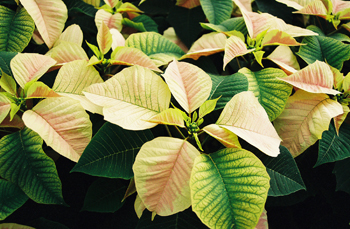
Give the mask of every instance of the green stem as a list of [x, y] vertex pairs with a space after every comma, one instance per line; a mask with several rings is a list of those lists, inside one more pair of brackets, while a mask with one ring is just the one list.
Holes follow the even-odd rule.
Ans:
[[181, 135], [185, 140], [186, 138], [178, 127], [175, 125], [175, 127], [177, 130]]
[[165, 127], [169, 136], [172, 137], [171, 133], [168, 127], [168, 125], [165, 125]]

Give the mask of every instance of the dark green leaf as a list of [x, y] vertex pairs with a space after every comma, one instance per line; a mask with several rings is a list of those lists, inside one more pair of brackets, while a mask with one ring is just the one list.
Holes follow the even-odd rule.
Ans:
[[280, 154], [276, 157], [270, 157], [262, 153], [258, 156], [265, 166], [270, 177], [270, 187], [268, 195], [271, 196], [281, 196], [288, 195], [295, 192], [299, 190], [307, 190], [301, 176], [300, 172], [294, 159], [286, 147], [280, 145]]
[[27, 128], [4, 137], [0, 140], [0, 176], [19, 186], [30, 198], [38, 203], [53, 204], [65, 204], [62, 195], [62, 187], [60, 179], [59, 179], [54, 161], [46, 155], [42, 149], [43, 140], [41, 138], [38, 134], [28, 128]]
[[233, 4], [232, 0], [200, 0], [201, 5], [204, 12], [209, 22], [213, 24], [217, 25], [226, 20], [230, 18], [233, 8]]
[[152, 213], [147, 210], [144, 211], [138, 223], [136, 228], [139, 229], [160, 229], [158, 228], [167, 229], [204, 229], [209, 228], [204, 225], [192, 210], [193, 209], [189, 208], [182, 212], [181, 212], [168, 216], [164, 217], [160, 216], [156, 216], [153, 221], [151, 221], [152, 215]]
[[171, 9], [168, 18], [168, 20], [172, 27], [174, 27], [176, 33], [184, 44], [189, 48], [193, 42], [197, 40], [202, 29], [200, 22], [205, 22], [205, 16], [203, 12], [201, 7], [196, 7], [192, 9], [183, 8], [183, 7], [176, 6]]
[[248, 89], [248, 81], [246, 77], [242, 74], [240, 73], [235, 73], [235, 74], [228, 76], [224, 76], [209, 74], [212, 80], [212, 89], [210, 94], [209, 99], [213, 99], [217, 98], [221, 96], [217, 103], [215, 110], [222, 109], [223, 109], [227, 102], [231, 100], [233, 96], [243, 91], [247, 91]]
[[333, 38], [321, 36], [311, 36], [309, 37], [305, 37], [302, 41], [303, 44], [307, 44], [301, 46], [298, 53], [295, 54], [299, 55], [306, 63], [311, 64], [317, 60], [326, 62], [330, 65], [340, 70], [342, 69], [343, 63], [344, 61], [349, 60], [350, 56], [350, 45], [345, 44], [340, 41]]
[[28, 44], [31, 39], [35, 26], [34, 21], [24, 8], [20, 8], [15, 12], [5, 7], [0, 5], [0, 51], [22, 52]]
[[70, 229], [64, 225], [57, 222], [52, 221], [44, 218], [42, 217], [39, 218], [29, 222], [28, 225], [33, 227], [37, 229]]
[[144, 143], [154, 138], [150, 130], [138, 131], [134, 131], [126, 130], [116, 125], [106, 122], [92, 139], [79, 160], [77, 164], [73, 169], [72, 172], [82, 172], [90, 175], [113, 178], [117, 178], [130, 179], [133, 175], [132, 166], [134, 162], [136, 155]]
[[127, 189], [126, 185], [122, 184], [120, 180], [116, 179], [99, 178], [90, 186], [88, 190], [84, 201], [84, 205], [81, 211], [88, 211], [105, 213], [112, 212], [112, 213], [118, 210], [122, 206], [124, 202], [122, 202], [125, 193]]
[[95, 15], [97, 11], [97, 9], [95, 9], [95, 7], [89, 4], [88, 4], [81, 0], [63, 0], [63, 1], [66, 5], [69, 13], [76, 11], [83, 13], [91, 17], [95, 17]]
[[11, 214], [20, 207], [28, 200], [28, 196], [16, 185], [10, 182], [0, 179], [0, 220], [4, 220], [5, 218]]
[[336, 162], [335, 165], [333, 172], [335, 174], [336, 178], [336, 183], [337, 181], [336, 187], [336, 191], [344, 191], [350, 194], [350, 175], [349, 177], [350, 171], [350, 158], [347, 158], [347, 159], [339, 161]]
[[13, 76], [12, 71], [10, 67], [10, 61], [19, 53], [15, 52], [6, 52], [0, 51], [0, 68], [7, 74]]
[[158, 32], [158, 26], [156, 22], [150, 17], [146, 15], [141, 15], [132, 19], [133, 22], [138, 23], [142, 23], [145, 29], [145, 31], [149, 31]]
[[268, 13], [277, 17], [289, 24], [293, 24], [293, 16], [292, 12], [295, 11], [295, 10], [291, 8], [286, 5], [274, 0], [257, 0], [255, 1], [258, 7], [260, 12], [267, 13]]
[[234, 17], [236, 18], [231, 18], [224, 21], [218, 25], [216, 25], [208, 23], [201, 23], [201, 26], [206, 29], [218, 32], [222, 32], [235, 31], [233, 30], [239, 31], [243, 34], [245, 35], [247, 34], [247, 30], [243, 17]]
[[323, 132], [322, 137], [319, 142], [319, 147], [318, 158], [315, 167], [325, 163], [338, 161], [350, 157], [350, 125], [346, 123], [343, 123], [339, 131], [339, 137], [337, 134], [333, 122], [329, 125], [329, 130]]

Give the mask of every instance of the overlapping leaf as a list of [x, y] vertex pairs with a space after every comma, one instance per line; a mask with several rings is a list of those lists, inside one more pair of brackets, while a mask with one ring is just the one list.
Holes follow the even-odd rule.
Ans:
[[65, 4], [60, 0], [20, 0], [21, 3], [33, 19], [38, 30], [41, 36], [45, 42], [48, 47], [51, 48], [60, 35], [64, 28], [66, 21], [68, 17], [68, 12]]
[[314, 63], [317, 60], [326, 62], [331, 66], [341, 70], [343, 65], [343, 61], [349, 60], [350, 56], [350, 46], [330, 37], [316, 36], [312, 37], [305, 37], [301, 42], [306, 45], [301, 46], [297, 54], [306, 62], [310, 64]]
[[175, 58], [178, 59], [185, 54], [181, 49], [181, 48], [172, 42], [165, 38], [159, 34], [154, 32], [146, 32], [142, 33], [138, 33], [130, 35], [126, 41], [125, 46], [127, 47], [131, 47], [139, 49], [147, 55], [155, 62], [157, 66], [159, 66], [167, 64]]
[[257, 72], [253, 72], [247, 68], [239, 69], [239, 73], [243, 74], [247, 77], [249, 84], [248, 90], [254, 92], [255, 97], [257, 97], [260, 104], [263, 106], [267, 113], [270, 120], [273, 120], [280, 115], [284, 108], [287, 100], [292, 91], [292, 87], [279, 79], [286, 76], [282, 70], [270, 68], [267, 68]]
[[148, 69], [136, 65], [125, 69], [106, 81], [107, 82], [92, 85], [87, 88], [83, 92], [88, 99], [94, 103], [103, 107], [103, 112], [105, 120], [118, 125], [125, 129], [136, 130], [148, 129], [157, 125], [146, 121], [169, 107], [171, 94], [167, 85], [160, 77]]
[[20, 207], [28, 200], [28, 196], [16, 185], [8, 181], [1, 179], [0, 182], [0, 220], [4, 220], [5, 218], [11, 214]]
[[60, 95], [58, 94], [50, 88], [45, 84], [41, 82], [32, 82], [27, 90], [25, 90], [26, 98], [26, 99], [35, 98], [41, 98], [56, 97], [60, 97]]
[[4, 120], [9, 113], [11, 109], [11, 102], [7, 97], [5, 94], [1, 93], [0, 94], [0, 123]]
[[234, 17], [224, 21], [218, 25], [213, 24], [209, 23], [201, 23], [201, 26], [205, 29], [211, 30], [216, 32], [220, 32], [224, 33], [228, 35], [233, 31], [238, 31], [245, 35], [247, 34], [247, 30], [243, 17]]
[[48, 98], [40, 102], [31, 110], [25, 111], [22, 117], [25, 125], [39, 134], [45, 141], [47, 145], [52, 147], [55, 151], [73, 161], [77, 162], [86, 147], [91, 140], [92, 132], [92, 125], [88, 115], [78, 101], [68, 98], [60, 97], [58, 98]]
[[30, 16], [24, 8], [21, 9], [15, 12], [3, 6], [0, 6], [0, 51], [21, 52], [28, 44], [32, 36], [35, 26], [33, 19]]
[[211, 78], [203, 70], [196, 66], [188, 63], [182, 62], [177, 62], [175, 59], [168, 67], [163, 75], [168, 85], [170, 90], [177, 101], [187, 113], [191, 113], [195, 110], [206, 101], [210, 93], [212, 86]]
[[175, 125], [185, 128], [184, 123], [184, 121], [181, 110], [172, 108], [170, 108], [163, 111], [157, 115], [153, 117], [149, 120], [147, 121], [154, 123], [169, 125]]
[[86, 60], [77, 60], [72, 62], [65, 64], [59, 71], [57, 75], [52, 89], [62, 96], [66, 96], [78, 100], [85, 109], [93, 113], [97, 113], [102, 114], [102, 108], [93, 103], [89, 100], [83, 95], [82, 91], [89, 86], [96, 83], [102, 83], [103, 81], [95, 68], [91, 66], [88, 66]]
[[109, 29], [103, 21], [100, 26], [99, 28], [98, 26], [97, 41], [99, 49], [103, 55], [107, 53], [110, 49], [112, 44], [112, 35], [109, 30]]
[[97, 11], [95, 18], [95, 23], [97, 28], [101, 28], [100, 27], [103, 21], [106, 24], [109, 29], [116, 29], [119, 31], [121, 31], [123, 26], [122, 25], [122, 18], [123, 20], [122, 14], [118, 13], [113, 14], [102, 9], [101, 9]]
[[39, 79], [44, 73], [46, 73], [49, 68], [55, 65], [56, 61], [50, 57], [38, 54], [32, 53], [24, 53], [26, 54], [19, 53], [12, 59], [10, 64], [14, 77], [19, 85], [24, 89], [25, 84], [30, 81]]
[[199, 154], [199, 151], [187, 141], [179, 139], [167, 137], [159, 137], [144, 144], [136, 158], [133, 168], [136, 187], [139, 196], [148, 210], [152, 212], [153, 217], [157, 214], [163, 216], [171, 215], [184, 210], [188, 208], [191, 204], [190, 188], [189, 184], [193, 163], [195, 159]]
[[206, 56], [220, 52], [224, 51], [227, 38], [226, 37], [223, 33], [218, 33], [215, 32], [207, 34], [204, 35], [200, 38], [192, 45], [190, 49], [185, 55], [181, 57], [181, 59], [190, 58], [194, 59], [195, 60], [202, 56]]
[[227, 19], [229, 19], [231, 15], [233, 9], [233, 5], [231, 0], [200, 0], [201, 5], [204, 12], [206, 16], [210, 23], [215, 24], [219, 24]]
[[278, 65], [280, 67], [289, 75], [294, 73], [298, 71], [296, 70], [300, 70], [300, 67], [295, 56], [289, 47], [285, 46], [278, 46], [270, 55], [266, 57], [268, 59], [272, 61]]
[[72, 171], [75, 172], [82, 172], [90, 175], [104, 177], [130, 179], [133, 175], [132, 166], [134, 162], [136, 155], [144, 143], [153, 139], [152, 131], [148, 130], [138, 131], [129, 131], [113, 124], [106, 122], [94, 136], [82, 155], [77, 164]]
[[191, 9], [200, 5], [200, 0], [177, 0], [176, 3], [176, 5], [190, 9]]
[[225, 70], [226, 65], [233, 59], [236, 57], [245, 55], [246, 54], [254, 51], [256, 49], [250, 49], [248, 50], [246, 45], [243, 40], [239, 37], [232, 35], [226, 42], [225, 48], [224, 63], [223, 67]]
[[241, 148], [241, 146], [238, 140], [238, 137], [234, 133], [229, 130], [219, 126], [220, 125], [215, 124], [211, 124], [209, 125], [204, 127], [203, 130], [204, 131], [208, 134], [216, 139], [224, 145], [225, 147], [230, 148]]
[[[283, 140], [281, 144], [286, 147], [291, 153], [295, 157], [299, 155], [312, 145], [319, 139], [321, 139], [323, 131], [328, 129], [331, 118], [343, 113], [342, 106], [337, 101], [330, 99], [328, 95], [322, 94], [309, 93], [302, 90], [297, 90], [288, 100], [285, 108], [281, 115], [274, 121], [275, 127], [277, 131]], [[293, 119], [289, 118], [293, 116]]]
[[224, 149], [208, 155], [202, 154], [196, 158], [192, 171], [190, 184], [191, 188], [192, 209], [202, 221], [206, 225], [212, 228], [254, 228], [258, 221], [264, 208], [265, 203], [269, 187], [269, 177], [264, 166], [258, 158], [250, 152], [242, 149], [228, 148], [230, 149]]
[[87, 55], [82, 47], [76, 43], [61, 40], [58, 45], [54, 47], [48, 52], [45, 55], [50, 57], [55, 60], [57, 61], [56, 65], [61, 65], [77, 60], [89, 60], [88, 56]]
[[231, 131], [266, 154], [275, 157], [279, 154], [279, 147], [281, 140], [276, 131], [271, 123], [265, 110], [259, 103], [257, 99], [251, 91], [246, 92], [242, 92], [236, 95], [227, 103], [216, 124]]
[[42, 148], [43, 141], [37, 133], [25, 127], [24, 129], [4, 137], [0, 140], [0, 176], [19, 186], [30, 198], [38, 203], [53, 204], [65, 204], [62, 195], [62, 187], [57, 172], [54, 161], [46, 155]]
[[68, 26], [64, 31], [59, 37], [58, 41], [55, 43], [55, 47], [60, 41], [64, 41], [74, 43], [80, 46], [82, 45], [83, 39], [83, 33], [79, 25], [75, 24]]

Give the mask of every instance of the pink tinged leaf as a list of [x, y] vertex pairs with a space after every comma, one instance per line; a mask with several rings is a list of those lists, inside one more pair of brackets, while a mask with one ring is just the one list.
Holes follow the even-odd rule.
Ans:
[[292, 74], [300, 70], [300, 67], [297, 60], [295, 56], [289, 47], [285, 46], [279, 46], [266, 58], [272, 61], [280, 67], [288, 75]]
[[315, 0], [275, 0], [278, 2], [285, 4], [290, 7], [295, 9], [298, 10], [302, 9], [303, 7], [309, 3], [313, 2]]
[[336, 128], [337, 135], [339, 135], [339, 130], [342, 124], [346, 118], [348, 114], [350, 111], [349, 106], [345, 104], [341, 104], [343, 109], [343, 114], [341, 114], [335, 117], [334, 118], [335, 130]]
[[204, 103], [209, 96], [212, 86], [212, 82], [210, 76], [205, 72], [201, 69], [194, 65], [187, 63], [183, 62], [179, 62], [174, 59], [174, 61], [168, 65], [168, 67], [163, 75], [163, 76], [167, 83], [172, 94], [181, 106], [187, 113], [191, 113]]
[[268, 225], [267, 213], [265, 209], [264, 209], [259, 219], [258, 223], [254, 229], [267, 229], [269, 228]]
[[194, 43], [188, 52], [188, 53], [181, 57], [181, 59], [190, 58], [196, 60], [200, 57], [203, 56], [207, 56], [220, 52], [224, 51], [225, 49], [226, 40], [227, 40], [226, 36], [222, 33], [213, 32], [213, 33], [206, 34], [201, 37], [196, 41]]
[[[252, 12], [252, 8], [251, 4], [252, 6], [252, 1], [250, 0], [238, 0], [236, 1], [240, 3], [240, 7], [238, 8], [244, 7], [245, 10], [249, 12]], [[233, 12], [236, 13], [238, 12]], [[235, 6], [234, 8], [236, 8]]]
[[87, 87], [96, 83], [103, 83], [103, 81], [95, 68], [91, 66], [88, 66], [86, 61], [82, 60], [78, 60], [66, 64], [60, 69], [57, 75], [52, 89], [58, 93], [59, 95], [64, 96], [80, 101], [81, 105], [87, 110], [93, 113], [97, 113], [102, 115], [102, 107], [99, 106], [93, 103], [84, 96], [82, 92]]
[[125, 39], [121, 33], [116, 29], [110, 29], [110, 32], [112, 36], [112, 49], [113, 51], [116, 47], [123, 46], [121, 47], [125, 46]]
[[[117, 10], [117, 12], [124, 13], [122, 12], [131, 13], [143, 13], [143, 11], [142, 11], [134, 5], [132, 3], [126, 2], [122, 4]], [[132, 21], [132, 18], [128, 18], [131, 19]], [[128, 15], [130, 15], [129, 13]]]
[[297, 46], [301, 45], [301, 44], [297, 42], [294, 38], [285, 32], [277, 30], [270, 30], [264, 37], [262, 41], [262, 46], [273, 45], [278, 45], [293, 46]]
[[46, 73], [49, 68], [56, 64], [56, 61], [50, 57], [44, 55], [28, 53], [23, 54], [19, 53], [11, 60], [10, 64], [14, 77], [19, 85], [24, 89], [25, 84], [30, 81], [39, 79], [44, 73]]
[[329, 66], [325, 62], [317, 61], [311, 64], [299, 71], [287, 77], [279, 78], [279, 79], [284, 81], [298, 88], [306, 91], [312, 93], [323, 93], [335, 95], [341, 93], [338, 91], [333, 89], [333, 82], [334, 84], [333, 74]]
[[35, 98], [41, 98], [56, 97], [60, 97], [60, 95], [58, 94], [42, 82], [34, 82], [28, 89], [26, 93], [26, 99]]
[[216, 139], [224, 145], [225, 147], [230, 148], [241, 148], [237, 135], [232, 132], [229, 130], [219, 126], [220, 125], [215, 124], [211, 124], [209, 125], [204, 127], [203, 130], [204, 131], [208, 134]]
[[4, 120], [10, 111], [11, 109], [11, 102], [7, 97], [5, 94], [1, 93], [0, 94], [0, 123]]
[[191, 200], [189, 182], [194, 161], [195, 158], [200, 155], [199, 151], [187, 141], [181, 139], [166, 137], [159, 137], [144, 144], [137, 155], [133, 167], [135, 181], [138, 194], [147, 209], [153, 213], [153, 215], [157, 214], [161, 216], [168, 216], [187, 209], [191, 204]]
[[117, 31], [121, 31], [123, 26], [122, 25], [122, 18], [123, 20], [122, 14], [118, 13], [112, 14], [102, 9], [101, 9], [99, 10], [98, 10], [95, 16], [95, 23], [97, 28], [101, 28], [100, 27], [103, 21], [106, 24], [109, 29], [113, 29], [112, 28], [119, 30]]
[[148, 56], [140, 50], [135, 48], [127, 47], [119, 47], [115, 49], [115, 50], [111, 55], [110, 64], [115, 65], [124, 65], [131, 66], [136, 65], [144, 67], [160, 73], [162, 72], [150, 58], [149, 56]]
[[41, 45], [45, 43], [38, 30], [36, 29], [38, 28], [35, 28], [32, 36], [33, 40], [36, 44]]
[[68, 12], [66, 6], [62, 0], [20, 0], [20, 1], [24, 7], [33, 19], [40, 34], [43, 39], [48, 47], [51, 48], [60, 35], [64, 28], [66, 21], [68, 17]]
[[333, 7], [332, 12], [334, 15], [342, 11], [346, 10], [350, 8], [350, 2], [346, 1], [336, 0], [331, 0]]
[[142, 213], [143, 215], [143, 212], [146, 208], [144, 204], [138, 194], [135, 199], [134, 206], [135, 211], [139, 219], [140, 217], [141, 219]]
[[24, 124], [22, 120], [18, 115], [14, 115], [13, 119], [11, 121], [10, 119], [10, 115], [7, 115], [5, 119], [1, 122], [0, 123], [0, 127], [5, 128], [16, 128], [20, 129], [24, 128]]
[[79, 45], [75, 43], [65, 41], [61, 41], [58, 45], [54, 47], [47, 53], [44, 55], [48, 56], [57, 61], [56, 65], [63, 65], [63, 64], [71, 62], [75, 60], [84, 60], [88, 61], [89, 59], [83, 48]]
[[297, 11], [293, 12], [294, 13], [298, 13], [308, 15], [312, 15], [319, 16], [323, 18], [326, 18], [327, 14], [327, 10], [325, 6], [321, 0], [317, 0], [310, 3], [301, 9]]
[[91, 140], [92, 132], [92, 125], [88, 115], [78, 101], [68, 98], [60, 97], [58, 98], [49, 98], [40, 102], [31, 110], [25, 111], [22, 118], [26, 126], [38, 133], [43, 139], [47, 145], [51, 147], [60, 154], [75, 162], [77, 162], [86, 147]]
[[[83, 39], [83, 33], [79, 25], [73, 24], [66, 28], [59, 38], [58, 41], [64, 41], [74, 43], [80, 46], [82, 45]], [[56, 47], [56, 44], [55, 45]]]
[[177, 0], [176, 5], [179, 6], [190, 9], [194, 8], [200, 5], [200, 0]]
[[276, 157], [279, 153], [279, 147], [281, 140], [276, 131], [271, 123], [265, 110], [260, 104], [257, 99], [251, 91], [246, 91], [235, 95], [225, 106], [216, 124], [231, 131], [269, 156]]
[[103, 21], [102, 23], [98, 30], [97, 37], [97, 41], [100, 51], [104, 54], [105, 54], [110, 50], [112, 43], [112, 35], [109, 30], [109, 29]]
[[339, 13], [339, 20], [349, 20], [350, 18], [350, 8], [344, 10], [340, 12]]
[[292, 155], [296, 157], [305, 151], [310, 146], [314, 144], [319, 139], [321, 139], [323, 131], [328, 130], [329, 124], [331, 119], [343, 113], [343, 109], [341, 104], [334, 100], [330, 99], [328, 95], [322, 94], [309, 93], [302, 90], [297, 90], [292, 96], [288, 98], [285, 109], [279, 117], [274, 121], [275, 127], [282, 139], [282, 145], [288, 148]]
[[162, 78], [148, 69], [136, 65], [125, 69], [108, 80], [106, 82], [94, 84], [85, 89], [83, 92], [88, 99], [97, 105], [102, 106], [105, 120], [120, 126], [125, 129], [134, 130], [141, 130], [151, 128], [157, 125], [146, 121], [169, 107], [171, 95], [168, 87]]
[[182, 114], [180, 110], [172, 108], [170, 108], [163, 111], [157, 115], [146, 121], [153, 123], [169, 125], [175, 125], [180, 127], [185, 128], [184, 124], [184, 120]]
[[109, 7], [114, 8], [117, 4], [119, 1], [120, 0], [104, 0], [104, 1]]
[[231, 36], [226, 42], [225, 48], [224, 61], [223, 69], [225, 69], [226, 65], [232, 60], [236, 57], [241, 56], [242, 56], [255, 50], [256, 49], [250, 49], [248, 50], [245, 43], [239, 37], [235, 36]]

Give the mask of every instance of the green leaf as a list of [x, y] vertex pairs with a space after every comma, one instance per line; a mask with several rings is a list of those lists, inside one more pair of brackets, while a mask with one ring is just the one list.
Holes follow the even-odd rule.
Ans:
[[98, 47], [94, 45], [89, 43], [89, 42], [86, 41], [86, 42], [89, 47], [97, 57], [99, 59], [101, 59], [103, 56], [102, 52], [100, 51]]
[[67, 8], [69, 13], [76, 11], [84, 14], [94, 18], [97, 11], [93, 5], [88, 4], [81, 0], [63, 0]]
[[158, 26], [152, 18], [146, 15], [141, 15], [136, 17], [131, 20], [127, 18], [125, 18], [122, 20], [122, 24], [138, 30], [142, 32], [146, 32], [147, 31], [152, 32], [150, 31], [157, 32], [158, 32]]
[[270, 187], [268, 195], [271, 196], [281, 196], [288, 195], [295, 192], [299, 190], [307, 190], [301, 176], [300, 172], [294, 159], [286, 147], [280, 145], [280, 154], [276, 157], [270, 157], [262, 153], [258, 157], [266, 167], [268, 173], [271, 179], [270, 182]]
[[28, 196], [16, 185], [8, 181], [6, 181], [2, 179], [0, 179], [0, 220], [4, 220], [5, 218], [11, 214], [20, 207], [28, 200]]
[[0, 141], [0, 176], [19, 186], [26, 194], [29, 197], [37, 203], [54, 204], [65, 204], [62, 195], [62, 187], [61, 182], [58, 176], [54, 161], [46, 155], [42, 148], [43, 141], [38, 134], [27, 128], [4, 137]]
[[205, 29], [206, 29], [218, 32], [225, 32], [234, 31], [234, 30], [239, 31], [243, 34], [246, 35], [248, 31], [247, 30], [243, 17], [235, 17], [226, 20], [222, 22], [218, 25], [213, 24], [209, 23], [201, 23], [201, 26]]
[[36, 229], [42, 228], [59, 229], [70, 229], [64, 225], [57, 222], [46, 219], [42, 217], [39, 218], [35, 219], [30, 221], [30, 225], [33, 227], [38, 228]]
[[248, 89], [248, 81], [246, 77], [242, 74], [240, 73], [236, 73], [228, 76], [224, 76], [209, 74], [211, 78], [213, 83], [211, 92], [209, 98], [210, 99], [218, 98], [221, 96], [216, 105], [215, 110], [222, 109], [223, 109], [228, 101], [230, 101], [233, 96], [243, 91], [247, 91]]
[[232, 0], [200, 0], [201, 5], [204, 12], [206, 16], [210, 23], [215, 24], [217, 25], [230, 18], [233, 8], [233, 4]]
[[265, 167], [255, 155], [248, 151], [241, 149], [227, 148], [208, 155], [202, 154], [196, 158], [192, 171], [190, 184], [191, 188], [192, 204], [192, 209], [202, 221], [205, 224], [211, 228], [254, 228], [258, 221], [263, 210], [267, 196], [269, 187], [269, 178]]
[[105, 213], [112, 213], [116, 211], [121, 207], [122, 207], [124, 202], [122, 202], [127, 186], [122, 184], [120, 180], [116, 179], [99, 178], [94, 182], [92, 184], [89, 188], [86, 195], [84, 202], [84, 207], [83, 205], [82, 211], [87, 211]]
[[132, 131], [126, 130], [116, 125], [106, 122], [100, 129], [92, 139], [79, 160], [76, 166], [72, 170], [72, 172], [82, 172], [90, 175], [113, 178], [117, 178], [130, 179], [133, 175], [132, 166], [134, 162], [136, 155], [144, 143], [154, 138], [150, 130], [138, 131]]
[[0, 82], [0, 87], [12, 95], [16, 95], [17, 91], [17, 86], [16, 82], [12, 76], [10, 76], [7, 74], [0, 68], [1, 75]]
[[15, 12], [3, 6], [0, 6], [0, 51], [22, 52], [28, 44], [31, 39], [35, 26], [34, 21], [24, 8], [20, 8]]
[[328, 131], [323, 132], [322, 137], [319, 142], [319, 147], [318, 158], [316, 163], [314, 167], [318, 166], [325, 163], [338, 161], [350, 157], [350, 125], [344, 122], [340, 128], [339, 135], [338, 137], [334, 126], [332, 121]]
[[150, 211], [146, 210], [143, 212], [142, 216], [138, 222], [136, 229], [156, 229], [163, 228], [170, 229], [191, 228], [202, 229], [206, 229], [208, 228], [204, 225], [202, 223], [198, 218], [191, 208], [189, 208], [184, 211], [165, 217], [158, 217], [156, 216], [153, 221], [151, 220], [152, 214]]
[[125, 47], [131, 47], [139, 49], [151, 58], [155, 62], [157, 66], [159, 66], [167, 64], [174, 59], [178, 59], [185, 54], [181, 49], [181, 48], [169, 40], [165, 38], [159, 34], [154, 32], [145, 32], [143, 33], [136, 33], [129, 36], [125, 43]]
[[210, 113], [215, 109], [217, 102], [220, 97], [218, 97], [218, 98], [210, 100], [205, 101], [200, 107], [199, 110], [199, 119], [204, 117], [206, 115]]
[[177, 35], [180, 39], [187, 47], [191, 47], [192, 43], [197, 40], [202, 30], [202, 28], [199, 23], [204, 22], [206, 18], [201, 8], [202, 7], [196, 7], [192, 9], [188, 9], [183, 7], [173, 6], [170, 11], [167, 19], [170, 24], [174, 29]]
[[311, 64], [317, 60], [326, 62], [330, 65], [340, 70], [342, 69], [343, 63], [344, 61], [349, 60], [350, 56], [350, 46], [341, 42], [341, 41], [329, 37], [319, 36], [311, 36], [303, 38], [302, 43], [306, 45], [301, 46], [298, 53], [295, 54], [299, 55], [306, 63]]
[[350, 175], [350, 158], [349, 158], [339, 161], [336, 162], [334, 168], [333, 173], [335, 174], [336, 180], [336, 191], [344, 191], [350, 194], [350, 178], [349, 173]]
[[10, 65], [11, 60], [19, 53], [15, 52], [8, 52], [0, 51], [0, 68], [7, 74], [11, 76], [13, 76], [13, 74]]
[[286, 104], [288, 98], [292, 91], [292, 86], [285, 82], [275, 78], [279, 77], [284, 78], [286, 75], [281, 69], [267, 68], [260, 71], [254, 72], [246, 68], [243, 68], [238, 71], [243, 74], [247, 77], [249, 84], [249, 89], [247, 90], [254, 92], [255, 97], [257, 97], [260, 103], [266, 111], [269, 117], [270, 121], [272, 121], [278, 117], [282, 112]]

